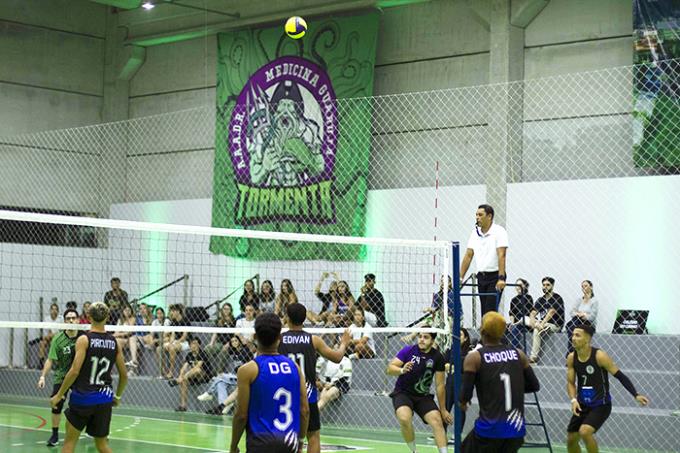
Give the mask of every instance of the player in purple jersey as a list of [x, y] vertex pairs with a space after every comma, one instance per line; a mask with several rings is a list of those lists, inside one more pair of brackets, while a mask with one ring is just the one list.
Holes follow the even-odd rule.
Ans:
[[[419, 333], [417, 345], [405, 346], [390, 363], [387, 369], [387, 374], [394, 376], [399, 376], [395, 384], [394, 391], [390, 394], [397, 419], [400, 425], [403, 437], [411, 452], [416, 452], [415, 435], [412, 420], [415, 411], [425, 423], [429, 424], [432, 429], [436, 444], [440, 453], [445, 453], [447, 449], [447, 441], [444, 423], [450, 424], [452, 420], [451, 414], [446, 410], [445, 399], [445, 359], [439, 351], [433, 348], [436, 337], [436, 333]], [[433, 379], [436, 380], [437, 399], [439, 404], [439, 409], [430, 390]]]

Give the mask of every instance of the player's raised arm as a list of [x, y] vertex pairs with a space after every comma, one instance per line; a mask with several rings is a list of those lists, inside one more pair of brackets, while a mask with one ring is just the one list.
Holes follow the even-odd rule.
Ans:
[[55, 408], [59, 402], [63, 399], [66, 392], [73, 384], [76, 380], [85, 359], [89, 343], [88, 338], [83, 334], [76, 342], [75, 356], [71, 367], [65, 376], [61, 386], [55, 395], [50, 400], [51, 407]]
[[238, 393], [235, 412], [232, 421], [232, 437], [230, 449], [230, 453], [239, 453], [238, 444], [246, 428], [250, 398], [250, 388], [257, 375], [258, 369], [257, 365], [254, 361], [250, 361], [239, 368], [237, 372], [237, 389]]
[[624, 387], [642, 406], [646, 406], [649, 402], [648, 398], [638, 393], [633, 383], [615, 364], [609, 355], [604, 350], [597, 350], [596, 359], [598, 365], [606, 370], [614, 377], [619, 380]]
[[351, 334], [349, 329], [345, 329], [338, 349], [331, 349], [320, 337], [316, 336], [312, 337], [313, 346], [320, 355], [329, 360], [335, 363], [340, 363], [345, 354], [347, 347], [351, 341]]

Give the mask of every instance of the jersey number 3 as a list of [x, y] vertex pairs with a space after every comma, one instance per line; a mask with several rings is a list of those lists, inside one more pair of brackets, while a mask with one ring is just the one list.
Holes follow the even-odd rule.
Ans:
[[278, 388], [272, 398], [277, 401], [284, 400], [279, 403], [279, 412], [283, 417], [283, 421], [280, 421], [277, 417], [273, 422], [275, 427], [284, 433], [289, 428], [293, 421], [293, 414], [291, 409], [292, 401], [292, 396], [291, 392], [283, 388]]

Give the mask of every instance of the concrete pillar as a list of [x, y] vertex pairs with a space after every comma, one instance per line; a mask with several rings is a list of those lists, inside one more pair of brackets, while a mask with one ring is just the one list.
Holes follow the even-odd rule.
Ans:
[[99, 137], [101, 160], [100, 180], [98, 184], [100, 191], [100, 200], [98, 212], [99, 217], [110, 217], [110, 204], [126, 201], [126, 189], [127, 155], [130, 129], [126, 123], [119, 123], [129, 118], [129, 89], [130, 81], [144, 62], [145, 56], [145, 49], [137, 46], [123, 46], [126, 35], [125, 29], [118, 26], [118, 14], [110, 9], [107, 16], [106, 29], [102, 117], [104, 123], [99, 129]]
[[522, 81], [524, 77], [524, 29], [540, 12], [550, 0], [491, 0], [489, 21], [490, 37], [490, 51], [489, 84], [499, 84], [491, 87], [489, 100], [492, 106], [489, 121], [489, 130], [490, 144], [484, 159], [487, 172], [485, 178], [487, 189], [487, 202], [495, 207], [497, 223], [505, 224], [507, 204], [507, 183], [521, 181], [523, 138], [523, 86]]

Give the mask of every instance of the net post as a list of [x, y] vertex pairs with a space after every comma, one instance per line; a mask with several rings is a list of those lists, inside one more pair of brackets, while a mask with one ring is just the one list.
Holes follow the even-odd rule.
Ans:
[[460, 268], [460, 245], [457, 241], [452, 243], [451, 264], [453, 285], [453, 294], [454, 314], [452, 326], [452, 338], [451, 355], [450, 359], [453, 365], [454, 377], [454, 387], [453, 391], [454, 395], [454, 453], [461, 453], [461, 441], [462, 429], [461, 422], [462, 412], [459, 404], [460, 394], [462, 383], [462, 362], [460, 340], [461, 317], [462, 303], [461, 305]]

